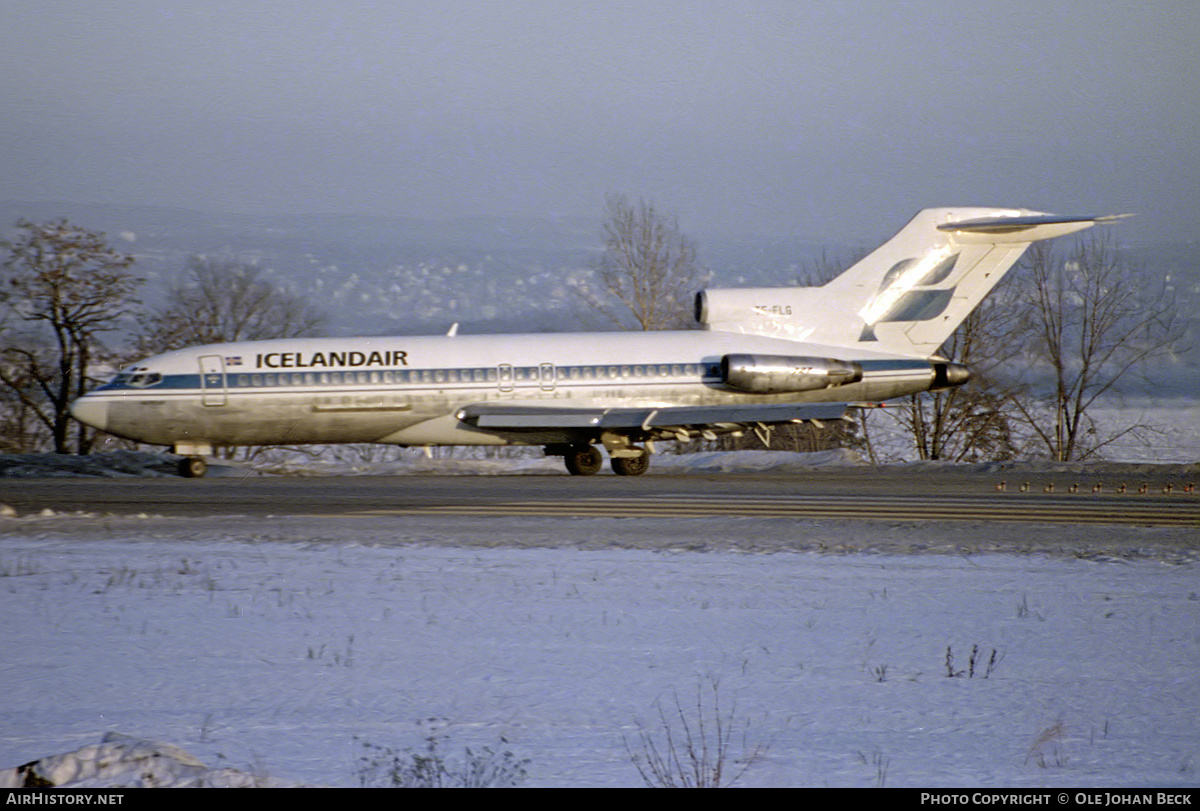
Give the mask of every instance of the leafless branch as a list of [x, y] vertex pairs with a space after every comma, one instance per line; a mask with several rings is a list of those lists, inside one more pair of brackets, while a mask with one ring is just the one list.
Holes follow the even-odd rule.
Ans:
[[691, 297], [703, 274], [695, 245], [680, 232], [677, 222], [658, 213], [652, 203], [642, 200], [635, 206], [623, 195], [609, 195], [607, 203], [607, 218], [603, 227], [604, 251], [592, 266], [597, 282], [595, 288], [583, 285], [575, 289], [591, 311], [597, 313], [611, 325], [620, 329], [655, 330], [682, 328], [690, 322]]

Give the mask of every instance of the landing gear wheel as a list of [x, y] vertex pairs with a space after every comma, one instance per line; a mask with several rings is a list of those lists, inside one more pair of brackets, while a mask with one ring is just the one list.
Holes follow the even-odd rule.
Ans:
[[611, 465], [614, 473], [618, 475], [627, 476], [634, 476], [644, 474], [649, 466], [650, 461], [649, 454], [644, 452], [636, 457], [619, 458], [615, 457], [611, 459]]
[[569, 448], [564, 455], [564, 460], [566, 468], [571, 475], [594, 475], [601, 469], [603, 460], [600, 451], [592, 445]]
[[207, 470], [207, 463], [203, 458], [195, 456], [183, 458], [178, 464], [178, 471], [180, 476], [187, 478], [199, 478], [204, 476]]

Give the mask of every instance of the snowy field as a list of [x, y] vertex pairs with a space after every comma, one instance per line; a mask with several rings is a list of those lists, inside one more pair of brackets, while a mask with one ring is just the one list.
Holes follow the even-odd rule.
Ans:
[[[5, 642], [0, 674], [0, 786], [7, 768], [95, 744], [114, 732], [161, 741], [184, 749], [158, 781], [358, 786], [363, 753], [419, 751], [432, 723], [448, 761], [486, 746], [528, 760], [526, 786], [638, 786], [639, 732], [661, 733], [657, 707], [694, 718], [698, 690], [711, 725], [711, 697], [749, 742], [766, 745], [738, 786], [1195, 786], [1200, 784], [1200, 563], [1194, 529], [1015, 524], [794, 521], [783, 519], [537, 519], [377, 517], [171, 519], [90, 515], [17, 515], [0, 507], [0, 605]], [[318, 463], [293, 473], [562, 473], [559, 460], [422, 460], [409, 457], [328, 468]], [[787, 472], [791, 466], [856, 463], [844, 453], [808, 458], [752, 453], [655, 459], [658, 472]], [[1114, 448], [1108, 459], [1194, 463], [1200, 456], [1197, 410], [1167, 404], [1148, 416], [1174, 425], [1157, 447]], [[170, 465], [131, 454], [113, 468], [86, 461], [6, 459], [0, 475], [170, 475]], [[855, 553], [737, 552], [732, 541], [783, 534]], [[1061, 556], [980, 554], [997, 535], [1029, 537], [1032, 546], [1074, 550]], [[131, 765], [82, 785], [137, 784], [144, 770]], [[897, 539], [923, 554], [890, 555]], [[741, 736], [734, 736], [731, 760], [742, 756]]]
[[[113, 731], [170, 742], [212, 767], [233, 767], [265, 781], [354, 787], [363, 742], [400, 749], [422, 746], [422, 719], [437, 718], [448, 757], [487, 746], [528, 759], [529, 786], [639, 786], [625, 741], [637, 744], [639, 725], [656, 730], [655, 700], [672, 711], [677, 694], [686, 711], [716, 683], [723, 709], [768, 749], [738, 784], [750, 786], [1156, 786], [1200, 784], [1200, 584], [1194, 558], [988, 556], [686, 552], [686, 539], [779, 530], [780, 521], [720, 520], [527, 519], [518, 526], [489, 519], [328, 519], [310, 526], [284, 519], [157, 519], [28, 516], [0, 520], [0, 610], [5, 620], [5, 661], [0, 670], [0, 768], [78, 749]], [[851, 537], [874, 531], [977, 535], [987, 527], [826, 522], [790, 530]], [[1024, 526], [1029, 533], [1111, 534], [1134, 549], [1141, 529]], [[616, 548], [630, 532], [680, 540], [659, 552]], [[505, 547], [505, 533], [558, 535], [562, 548]], [[498, 549], [456, 545], [456, 535], [478, 534], [493, 531]]]

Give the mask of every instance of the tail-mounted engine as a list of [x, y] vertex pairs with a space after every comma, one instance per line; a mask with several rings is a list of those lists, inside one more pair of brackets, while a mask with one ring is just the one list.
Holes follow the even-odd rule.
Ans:
[[737, 390], [754, 393], [786, 393], [816, 390], [859, 382], [863, 377], [863, 368], [857, 363], [828, 358], [735, 354], [723, 356], [721, 363], [722, 378], [726, 385]]

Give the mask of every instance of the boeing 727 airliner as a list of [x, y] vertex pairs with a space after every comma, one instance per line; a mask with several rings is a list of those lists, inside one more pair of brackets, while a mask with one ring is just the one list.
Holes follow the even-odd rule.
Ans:
[[466, 445], [543, 445], [547, 454], [563, 456], [569, 473], [586, 476], [601, 470], [603, 445], [617, 475], [643, 474], [657, 440], [682, 440], [785, 423], [842, 419], [850, 407], [964, 383], [970, 371], [936, 354], [940, 346], [1034, 241], [1066, 235], [1108, 218], [1058, 216], [1024, 210], [981, 208], [921, 210], [898, 234], [835, 279], [820, 287], [704, 290], [696, 295], [696, 317], [702, 330], [666, 332], [291, 339], [209, 345], [168, 352], [136, 363], [72, 404], [72, 414], [82, 422], [118, 436], [170, 447], [181, 456], [181, 474], [200, 477], [215, 447], [268, 444], [375, 442], [409, 446]]

